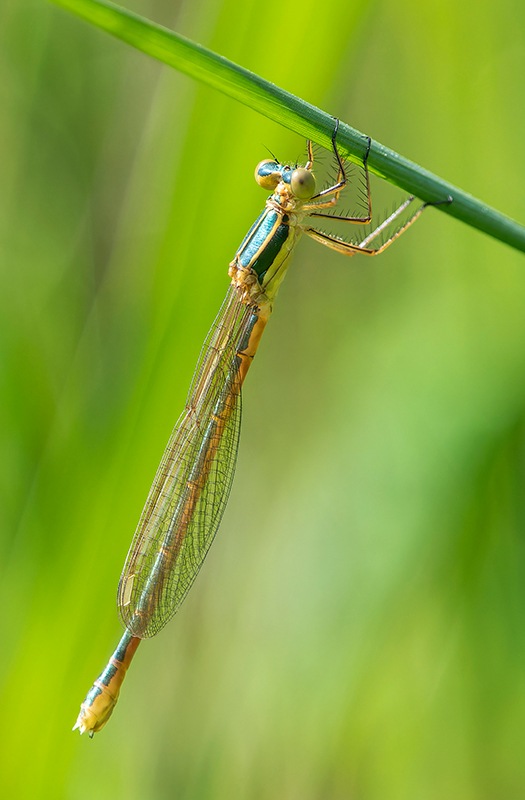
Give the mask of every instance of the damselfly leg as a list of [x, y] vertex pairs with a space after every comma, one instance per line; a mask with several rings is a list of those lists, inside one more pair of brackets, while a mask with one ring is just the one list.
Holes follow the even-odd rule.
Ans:
[[[381, 253], [416, 221], [426, 207], [452, 203], [452, 196], [440, 201], [422, 203], [377, 247], [369, 247], [369, 244], [390, 229], [403, 215], [416, 199], [413, 194], [407, 198], [389, 215], [358, 241], [352, 242], [313, 227], [303, 226], [304, 232], [312, 238], [344, 255], [352, 255], [360, 253], [371, 256]], [[302, 207], [307, 214], [308, 218], [313, 217], [333, 222], [348, 222], [353, 224], [368, 225], [372, 220], [372, 203], [368, 165], [368, 158], [371, 146], [371, 138], [368, 136], [368, 143], [363, 159], [363, 165], [367, 212], [365, 215], [339, 215], [325, 212], [326, 210], [337, 205], [341, 193], [347, 185], [347, 178], [345, 166], [337, 145], [338, 119], [332, 135], [332, 147], [338, 169], [336, 182], [312, 197], [312, 201]], [[312, 147], [312, 143], [308, 141], [308, 169], [312, 166], [314, 160]], [[315, 202], [319, 197], [321, 202]]]

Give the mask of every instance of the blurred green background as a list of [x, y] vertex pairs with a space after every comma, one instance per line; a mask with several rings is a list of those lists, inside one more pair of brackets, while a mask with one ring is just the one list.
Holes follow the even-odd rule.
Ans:
[[[34, 0], [4, 0], [0, 8], [1, 458], [0, 596], [3, 618], [0, 652], [0, 795], [7, 798], [339, 800], [516, 800], [525, 796], [525, 499], [525, 261], [523, 255], [433, 210], [380, 259], [347, 260], [307, 239], [301, 242], [244, 392], [244, 421], [237, 475], [221, 530], [195, 585], [174, 623], [139, 650], [111, 722], [92, 742], [71, 732], [80, 703], [121, 635], [114, 598], [120, 570], [158, 461], [184, 401], [200, 345], [227, 289], [227, 263], [265, 199], [252, 175], [267, 146], [284, 158], [300, 158], [305, 142], [246, 108], [169, 70], [53, 6]], [[266, 0], [129, 0], [126, 6], [195, 39], [315, 104], [521, 221], [525, 221], [525, 7], [520, 0], [459, 4], [450, 0], [359, 2], [355, 0]]]

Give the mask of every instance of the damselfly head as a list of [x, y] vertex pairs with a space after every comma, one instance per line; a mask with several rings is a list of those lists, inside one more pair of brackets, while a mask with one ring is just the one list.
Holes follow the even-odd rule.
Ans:
[[316, 185], [315, 178], [312, 171], [304, 167], [300, 167], [290, 168], [279, 163], [272, 159], [265, 159], [258, 164], [255, 171], [255, 178], [258, 184], [263, 188], [271, 191], [275, 190], [278, 185], [281, 181], [290, 187], [291, 193], [299, 200], [308, 200], [313, 197], [316, 191]]

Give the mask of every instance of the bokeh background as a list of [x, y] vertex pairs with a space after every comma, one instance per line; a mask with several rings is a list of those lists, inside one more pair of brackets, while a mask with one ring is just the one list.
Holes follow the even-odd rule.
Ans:
[[[114, 598], [120, 570], [158, 461], [184, 400], [199, 348], [227, 288], [227, 264], [265, 198], [251, 176], [266, 147], [291, 160], [304, 153], [304, 141], [252, 111], [173, 72], [55, 7], [36, 0], [4, 0], [0, 7], [1, 454], [0, 545], [0, 794], [7, 798], [253, 800], [517, 800], [525, 796], [525, 261], [523, 255], [433, 210], [379, 260], [345, 259], [307, 239], [301, 242], [245, 389], [243, 434], [234, 489], [218, 537], [183, 609], [163, 633], [140, 648], [110, 723], [93, 741], [70, 732], [81, 701], [121, 635]], [[126, 6], [195, 39], [319, 106], [521, 221], [525, 221], [525, 5], [519, 0], [459, 4], [450, 0], [358, 2], [354, 0], [243, 0], [129, 0]]]

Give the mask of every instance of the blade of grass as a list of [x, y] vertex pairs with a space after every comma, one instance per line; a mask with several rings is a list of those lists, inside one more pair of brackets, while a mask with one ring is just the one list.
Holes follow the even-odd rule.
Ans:
[[[301, 135], [310, 139], [329, 148], [334, 124], [334, 118], [327, 113], [219, 55], [165, 28], [105, 0], [50, 0], [56, 4], [71, 11], [100, 28], [162, 62], [179, 70], [239, 101]], [[439, 210], [456, 218], [517, 249], [525, 252], [525, 227], [465, 192], [377, 142], [372, 142], [368, 163], [371, 171], [425, 201], [436, 202], [452, 196], [454, 203], [438, 206]], [[361, 159], [365, 151], [368, 137], [341, 121], [337, 141], [342, 152], [353, 160]]]

